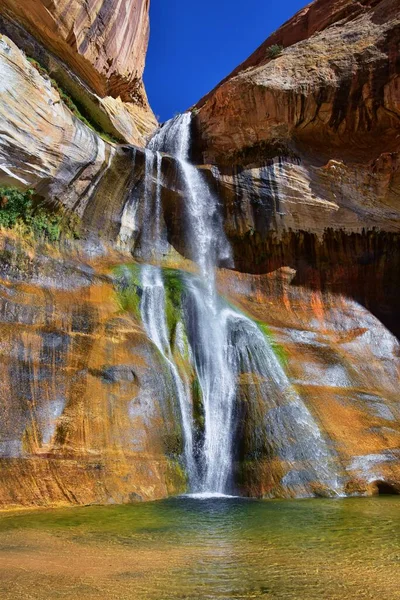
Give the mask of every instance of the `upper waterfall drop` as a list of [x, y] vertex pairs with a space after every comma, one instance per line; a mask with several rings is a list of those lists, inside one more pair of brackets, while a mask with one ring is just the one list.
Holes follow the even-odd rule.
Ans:
[[200, 171], [189, 160], [191, 133], [191, 113], [187, 112], [174, 118], [159, 129], [149, 143], [147, 148], [155, 152], [161, 152], [172, 155], [177, 161], [181, 171], [185, 195], [185, 207], [189, 229], [187, 239], [191, 259], [199, 266], [201, 274], [209, 281], [211, 281], [215, 266], [222, 264], [233, 267], [231, 248], [223, 228], [222, 218], [218, 205], [218, 200], [211, 190]]

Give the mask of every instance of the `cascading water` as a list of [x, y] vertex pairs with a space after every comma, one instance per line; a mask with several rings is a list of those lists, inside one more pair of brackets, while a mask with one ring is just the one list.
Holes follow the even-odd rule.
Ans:
[[195, 367], [201, 390], [205, 418], [204, 433], [204, 445], [201, 453], [204, 464], [203, 475], [193, 491], [205, 493], [225, 493], [232, 463], [232, 419], [235, 396], [235, 374], [230, 363], [227, 330], [219, 315], [214, 279], [215, 266], [221, 262], [232, 262], [230, 247], [224, 232], [217, 200], [197, 168], [189, 162], [191, 114], [185, 113], [165, 125], [151, 140], [148, 148], [154, 151], [163, 151], [175, 157], [181, 171], [185, 194], [185, 206], [190, 230], [188, 235], [191, 258], [198, 266], [205, 285], [199, 296], [195, 294], [196, 304], [197, 335], [192, 342], [192, 351], [195, 358]]
[[204, 178], [197, 168], [189, 162], [191, 113], [186, 113], [177, 117], [163, 126], [150, 142], [148, 148], [154, 151], [161, 151], [174, 156], [181, 170], [185, 194], [185, 206], [187, 213], [187, 219], [190, 230], [187, 237], [190, 242], [191, 258], [199, 266], [201, 274], [209, 284], [209, 289], [213, 292], [213, 277], [215, 266], [220, 263], [232, 263], [231, 249], [223, 229], [221, 216], [218, 207], [217, 199], [212, 193]]
[[161, 269], [146, 264], [141, 270], [142, 297], [141, 302], [141, 313], [146, 332], [158, 349], [165, 361], [172, 377], [175, 391], [178, 399], [181, 415], [184, 446], [184, 458], [190, 486], [197, 482], [197, 469], [194, 459], [192, 413], [189, 401], [190, 393], [187, 381], [182, 378], [174, 362], [170, 346], [165, 309], [166, 301], [164, 284]]
[[218, 297], [213, 293], [213, 300], [211, 304], [209, 286], [197, 278], [186, 276], [184, 280], [186, 299], [184, 310], [185, 323], [194, 364], [201, 390], [204, 410], [204, 443], [201, 456], [204, 467], [202, 480], [195, 491], [205, 493], [223, 493], [227, 491], [227, 486], [232, 467], [233, 415], [236, 392], [236, 382], [237, 366], [232, 361], [233, 354], [229, 339], [229, 324], [223, 315]]
[[[173, 347], [166, 317], [166, 296], [163, 272], [160, 267], [144, 265], [141, 269], [141, 316], [147, 333], [165, 361], [173, 382], [173, 388], [179, 403], [184, 441], [184, 458], [191, 492], [202, 495], [227, 493], [230, 489], [234, 458], [233, 445], [235, 430], [235, 407], [238, 396], [238, 378], [244, 373], [258, 382], [267, 408], [262, 426], [275, 440], [275, 448], [293, 464], [300, 460], [305, 461], [319, 482], [339, 493], [340, 486], [332, 465], [332, 455], [321, 435], [316, 423], [300, 398], [293, 390], [269, 342], [257, 325], [244, 315], [228, 306], [217, 294], [215, 288], [215, 266], [232, 263], [230, 247], [223, 229], [218, 203], [200, 171], [189, 162], [191, 114], [185, 113], [166, 123], [151, 140], [146, 151], [145, 175], [140, 248], [140, 258], [156, 260], [163, 242], [163, 233], [161, 209], [161, 178], [162, 152], [174, 157], [179, 167], [185, 195], [184, 208], [188, 225], [186, 245], [189, 249], [191, 259], [199, 266], [199, 276], [181, 273], [182, 294], [181, 319], [177, 326], [182, 340]], [[187, 374], [175, 361], [176, 354], [184, 355], [183, 335], [188, 341], [189, 359], [199, 384], [204, 415], [203, 431], [200, 440], [196, 438], [192, 395]], [[292, 480], [300, 477], [293, 471]]]

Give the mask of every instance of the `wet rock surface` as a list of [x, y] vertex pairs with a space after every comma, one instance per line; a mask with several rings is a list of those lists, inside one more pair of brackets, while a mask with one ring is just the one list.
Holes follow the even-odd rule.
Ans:
[[[19, 242], [15, 242], [13, 255], [24, 256], [32, 271], [24, 270], [23, 277], [14, 270], [3, 271], [0, 303], [1, 355], [1, 397], [0, 466], [2, 475], [0, 506], [18, 506], [128, 502], [133, 498], [151, 500], [179, 492], [186, 485], [176, 456], [171, 453], [167, 440], [176, 434], [178, 416], [172, 399], [164, 391], [162, 367], [141, 326], [130, 314], [121, 312], [111, 276], [107, 275], [113, 261], [91, 264], [55, 253], [49, 257], [34, 252]], [[14, 241], [8, 240], [9, 249]]]
[[[398, 486], [400, 473], [399, 468], [400, 418], [398, 392], [398, 382], [400, 374], [400, 346], [398, 340], [363, 306], [345, 295], [309, 289], [300, 285], [293, 285], [293, 270], [284, 268], [267, 275], [235, 275], [225, 271], [220, 274], [220, 287], [239, 307], [252, 317], [268, 323], [275, 343], [283, 349], [289, 380], [318, 423], [322, 434], [333, 454], [336, 469], [346, 494], [366, 494], [377, 493], [376, 481], [381, 479]], [[310, 470], [305, 467], [310, 446], [302, 447], [302, 436], [292, 437], [293, 446], [286, 443], [280, 449], [277, 431], [273, 436], [266, 434], [277, 417], [276, 408], [270, 409], [260, 381], [258, 393], [245, 377], [242, 382], [239, 406], [241, 412], [238, 450], [237, 477], [243, 494], [273, 496], [302, 495], [311, 489], [317, 495], [325, 495], [326, 491], [310, 474]], [[281, 414], [284, 422], [289, 423], [291, 417]], [[294, 409], [282, 406], [281, 411]]]
[[[147, 336], [136, 311], [121, 304], [119, 279], [114, 275], [114, 264], [123, 265], [130, 257], [110, 250], [106, 256], [91, 258], [78, 243], [76, 250], [46, 251], [30, 248], [10, 237], [3, 244], [24, 262], [24, 276], [12, 269], [1, 273], [0, 309], [2, 389], [1, 396], [0, 462], [2, 477], [0, 500], [2, 507], [123, 502], [160, 498], [183, 491], [187, 485], [182, 470], [182, 437], [180, 411], [164, 361]], [[293, 284], [295, 270], [285, 267], [265, 275], [251, 275], [225, 270], [218, 274], [218, 289], [230, 303], [256, 322], [268, 323], [268, 335], [293, 392], [281, 393], [271, 379], [243, 371], [239, 376], [234, 415], [236, 426], [234, 486], [241, 495], [271, 497], [329, 496], [333, 492], [321, 482], [320, 464], [337, 473], [339, 488], [349, 495], [376, 495], [386, 484], [396, 490], [399, 484], [400, 417], [397, 386], [400, 375], [400, 347], [398, 341], [370, 311], [347, 295]], [[304, 415], [305, 406], [321, 435], [329, 455], [316, 465], [315, 449], [308, 433], [304, 436], [298, 434]], [[244, 333], [239, 327], [235, 335], [236, 345]]]

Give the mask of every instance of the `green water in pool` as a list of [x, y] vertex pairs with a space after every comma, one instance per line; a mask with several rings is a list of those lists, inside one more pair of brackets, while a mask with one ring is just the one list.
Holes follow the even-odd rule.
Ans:
[[206, 499], [176, 498], [165, 501], [136, 505], [47, 510], [0, 514], [0, 598], [5, 600], [94, 599], [164, 600], [303, 599], [344, 599], [363, 598], [385, 600], [400, 598], [400, 497], [389, 496], [363, 499], [280, 501], [258, 501], [230, 498]]

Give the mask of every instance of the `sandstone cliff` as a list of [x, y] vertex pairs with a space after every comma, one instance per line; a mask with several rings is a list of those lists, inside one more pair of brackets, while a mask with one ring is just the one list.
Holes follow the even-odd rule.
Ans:
[[2, 384], [0, 390], [1, 423], [0, 436], [0, 506], [18, 506], [102, 503], [115, 503], [162, 498], [183, 490], [186, 480], [177, 461], [179, 449], [179, 419], [176, 405], [163, 391], [160, 358], [134, 315], [122, 310], [114, 281], [113, 266], [127, 259], [92, 243], [81, 244], [77, 254], [32, 247], [12, 236], [2, 235], [0, 251], [1, 306], [0, 329], [2, 338], [0, 368]]
[[[241, 228], [258, 230], [250, 215], [252, 202], [263, 195], [269, 228], [277, 232], [300, 229], [321, 235], [327, 227], [352, 232], [375, 228], [396, 232], [400, 230], [399, 215], [400, 171], [399, 167], [400, 91], [399, 61], [400, 25], [400, 5], [398, 0], [385, 0], [370, 2], [331, 2], [318, 0], [303, 10], [274, 34], [236, 71], [198, 104], [197, 117], [199, 148], [204, 162], [216, 163], [221, 169], [217, 178], [231, 214], [233, 197], [242, 197], [245, 215], [240, 215]], [[271, 58], [270, 49], [279, 44], [276, 56]]]
[[[300, 281], [351, 294], [367, 303], [396, 333], [400, 332], [397, 300], [400, 220], [400, 78], [399, 74], [400, 4], [398, 0], [364, 1], [360, 2], [317, 0], [297, 14], [260, 46], [257, 51], [199, 103], [195, 110], [197, 143], [193, 154], [198, 161], [215, 165], [208, 173], [224, 203], [227, 231], [234, 245], [237, 267], [245, 271], [266, 272], [282, 264], [296, 268]], [[365, 273], [373, 271], [383, 277], [378, 284]]]
[[95, 2], [88, 7], [87, 3], [77, 0], [72, 2], [33, 0], [23, 3], [12, 0], [5, 0], [0, 7], [0, 31], [8, 35], [34, 58], [42, 62], [57, 80], [91, 113], [97, 110], [96, 116], [111, 133], [128, 142], [143, 145], [146, 137], [156, 127], [156, 121], [148, 103], [142, 80], [149, 33], [148, 1], [132, 0], [121, 2], [116, 0]]
[[0, 138], [0, 185], [10, 185], [25, 189], [32, 189], [48, 203], [60, 207], [78, 216], [87, 230], [108, 240], [116, 241], [119, 233], [125, 200], [131, 188], [143, 175], [143, 153], [139, 148], [117, 145], [104, 138], [74, 115], [60, 96], [60, 90], [48, 76], [38, 71], [36, 65], [29, 62], [23, 52], [8, 38], [0, 34], [0, 71], [2, 79], [0, 98], [0, 122], [2, 134]]
[[295, 154], [298, 146], [300, 152], [317, 154], [321, 162], [328, 158], [362, 163], [380, 156], [382, 152], [398, 151], [399, 103], [399, 77], [398, 52], [400, 32], [399, 1], [395, 0], [366, 1], [360, 2], [318, 0], [302, 11], [264, 42], [258, 50], [211, 93], [198, 103], [198, 123], [205, 162], [250, 164], [261, 158]]

